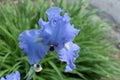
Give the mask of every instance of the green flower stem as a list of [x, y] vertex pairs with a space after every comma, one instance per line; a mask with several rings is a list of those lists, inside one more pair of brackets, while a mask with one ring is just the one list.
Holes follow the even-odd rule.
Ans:
[[35, 72], [33, 65], [30, 69], [28, 76], [26, 80], [31, 80], [31, 79]]

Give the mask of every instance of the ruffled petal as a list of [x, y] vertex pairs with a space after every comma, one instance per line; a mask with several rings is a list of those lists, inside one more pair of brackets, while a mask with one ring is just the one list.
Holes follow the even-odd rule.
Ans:
[[70, 18], [68, 14], [66, 12], [63, 16], [63, 21], [69, 22], [70, 20]]
[[[51, 7], [53, 8], [48, 9], [46, 13], [47, 13], [48, 17], [49, 18], [50, 18], [48, 22], [46, 22], [41, 19], [40, 19], [38, 23], [40, 23], [38, 24], [42, 27], [41, 30], [41, 34], [43, 35], [41, 35], [44, 39], [45, 37], [45, 42], [48, 43], [50, 43], [58, 45], [58, 47], [61, 47], [62, 48], [65, 43], [73, 40], [77, 34], [78, 34], [79, 30], [75, 29], [73, 24], [72, 26], [70, 23], [70, 18], [66, 12], [63, 16], [60, 16], [61, 9], [56, 7]], [[57, 14], [57, 18], [56, 16]], [[51, 15], [53, 16], [50, 16]]]
[[74, 62], [78, 56], [78, 52], [80, 51], [80, 47], [75, 44], [71, 42], [67, 42], [69, 43], [66, 43], [64, 48], [60, 49], [56, 48], [56, 50], [61, 61], [66, 62], [66, 67], [65, 72], [67, 72], [71, 71], [77, 67], [75, 66]]
[[42, 26], [40, 27], [43, 29], [45, 28], [43, 27], [49, 23], [42, 20], [44, 19], [39, 19], [38, 24]]
[[49, 46], [48, 46], [44, 44], [43, 43], [43, 38], [41, 38], [40, 30], [30, 30], [22, 32], [19, 36], [19, 42], [20, 40], [19, 45], [23, 52], [24, 53], [28, 55], [28, 58], [31, 64], [36, 64], [37, 63], [44, 58], [44, 57], [48, 51], [49, 50]]
[[49, 8], [46, 12], [47, 15], [49, 20], [50, 20], [55, 17], [59, 17], [61, 12], [62, 12], [61, 8], [56, 7], [53, 7]]

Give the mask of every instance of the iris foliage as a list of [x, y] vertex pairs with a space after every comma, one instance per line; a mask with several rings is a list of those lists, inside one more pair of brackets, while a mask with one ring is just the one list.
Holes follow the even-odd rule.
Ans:
[[75, 28], [80, 29], [80, 33], [77, 36], [74, 41], [76, 43], [81, 47], [81, 51], [79, 52], [79, 56], [75, 62], [76, 66], [76, 69], [71, 72], [67, 73], [63, 72], [65, 67], [65, 63], [59, 61], [57, 54], [54, 52], [50, 53], [50, 54], [45, 56], [45, 58], [39, 63], [42, 65], [43, 69], [40, 73], [41, 74], [36, 74], [33, 76], [33, 80], [98, 80], [102, 78], [103, 77], [115, 77], [115, 74], [119, 73], [120, 71], [116, 64], [113, 60], [109, 59], [109, 55], [113, 53], [114, 51], [114, 47], [112, 47], [111, 42], [106, 39], [110, 36], [108, 35], [109, 27], [106, 23], [101, 20], [97, 21], [93, 19], [93, 15], [95, 14], [95, 11], [85, 11], [88, 7], [86, 0], [76, 0], [77, 2], [73, 4], [74, 3], [69, 3], [64, 0], [53, 0], [52, 2], [49, 0], [50, 1], [40, 0], [18, 0], [18, 3], [14, 3], [10, 0], [5, 0], [7, 1], [1, 4], [0, 5], [0, 77], [8, 74], [12, 72], [17, 70], [20, 71], [22, 80], [26, 79], [26, 77], [30, 68], [30, 65], [27, 56], [23, 56], [20, 47], [19, 49], [18, 35], [25, 30], [36, 29], [40, 29], [38, 25], [38, 21], [41, 17], [44, 21], [48, 21], [47, 16], [45, 12], [49, 7], [53, 6], [57, 6], [64, 10], [64, 12], [60, 14], [62, 15], [66, 11], [71, 18], [71, 24], [75, 24]]

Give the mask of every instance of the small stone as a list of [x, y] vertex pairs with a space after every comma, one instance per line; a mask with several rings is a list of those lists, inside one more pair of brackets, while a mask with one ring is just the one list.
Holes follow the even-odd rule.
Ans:
[[119, 42], [116, 46], [119, 50], [120, 48], [120, 44]]

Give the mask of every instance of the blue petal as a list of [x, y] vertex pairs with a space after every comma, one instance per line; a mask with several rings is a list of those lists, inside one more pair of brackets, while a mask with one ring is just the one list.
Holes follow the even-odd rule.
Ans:
[[66, 12], [63, 16], [63, 20], [67, 22], [71, 21], [70, 20], [70, 18]]
[[60, 15], [61, 10], [62, 12], [61, 8], [56, 7], [52, 7], [50, 8], [46, 11], [46, 15], [47, 14], [49, 20], [50, 20], [55, 17], [59, 17]]
[[20, 80], [20, 74], [17, 70], [15, 73], [10, 74], [5, 77], [7, 78], [2, 77], [0, 80]]
[[6, 80], [3, 76], [0, 80]]
[[42, 39], [44, 38], [41, 38], [40, 30], [27, 30], [29, 31], [25, 31], [19, 35], [19, 42], [20, 40], [19, 44], [21, 49], [23, 49], [23, 53], [26, 53], [28, 56], [29, 60], [31, 64], [36, 64], [37, 63], [44, 58], [44, 57], [48, 51], [49, 50], [49, 46], [48, 46], [44, 44], [43, 43]]
[[48, 22], [46, 22], [41, 19], [39, 19], [38, 24], [41, 25], [41, 28], [44, 29], [44, 26], [48, 24]]
[[57, 53], [58, 51], [58, 55], [60, 59], [60, 60], [67, 63], [65, 71], [66, 72], [73, 71], [71, 70], [76, 68], [76, 67], [74, 63], [74, 62], [78, 56], [78, 53], [80, 49], [79, 46], [78, 46], [75, 44], [71, 42], [67, 42], [69, 43], [66, 43], [64, 48], [60, 49], [56, 48]]
[[[58, 47], [61, 47], [62, 48], [65, 43], [69, 41], [72, 41], [78, 33], [80, 31], [76, 29], [75, 30], [74, 25], [71, 25], [70, 22], [70, 18], [66, 12], [63, 16], [60, 16], [61, 9], [56, 7], [54, 8], [52, 8], [48, 9], [46, 13], [48, 14], [48, 18], [50, 18], [48, 22], [46, 22], [41, 19], [38, 21], [40, 22], [38, 22], [41, 27], [41, 34], [43, 35], [41, 35], [44, 39], [45, 37], [45, 42], [48, 43], [50, 43], [58, 45]], [[56, 16], [57, 14], [57, 18]]]

